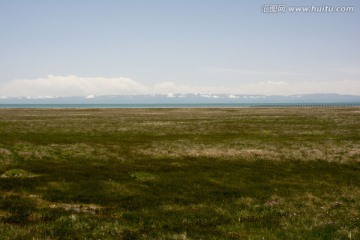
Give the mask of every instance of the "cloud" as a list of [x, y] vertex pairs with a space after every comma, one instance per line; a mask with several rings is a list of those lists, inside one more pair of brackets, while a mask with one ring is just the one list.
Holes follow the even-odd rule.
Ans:
[[352, 80], [341, 80], [337, 81], [312, 81], [296, 82], [274, 81], [270, 81], [253, 83], [245, 84], [240, 87], [242, 91], [244, 91], [253, 94], [278, 95], [291, 95], [302, 94], [325, 93], [336, 93], [341, 94], [360, 95], [360, 81]]
[[110, 95], [151, 94], [191, 93], [210, 94], [208, 93], [219, 94], [253, 94], [276, 95], [289, 95], [319, 93], [332, 93], [360, 95], [360, 81], [356, 80], [323, 81], [303, 82], [267, 81], [248, 83], [234, 83], [233, 86], [227, 87], [221, 86], [221, 81], [219, 81], [219, 86], [183, 85], [172, 82], [163, 82], [152, 85], [145, 85], [129, 78], [120, 77], [116, 78], [97, 77], [93, 78], [73, 76], [56, 76], [50, 75], [46, 77], [35, 79], [19, 79], [0, 84], [0, 96], [17, 97], [49, 97], [60, 96], [64, 97], [71, 96], [82, 96], [90, 98], [96, 95]]
[[166, 82], [160, 83], [148, 88], [151, 93], [161, 93], [165, 94], [172, 93], [196, 93], [207, 94], [211, 93], [216, 94], [252, 94], [275, 95], [292, 95], [301, 94], [324, 93], [332, 93], [356, 95], [360, 95], [360, 81], [354, 80], [324, 81], [316, 81], [308, 82], [310, 81], [298, 82], [274, 81], [267, 81], [250, 83], [244, 83], [236, 84], [235, 82], [233, 87], [216, 86], [196, 86], [180, 85], [173, 82]]
[[84, 96], [95, 95], [118, 94], [139, 94], [146, 91], [147, 87], [129, 78], [125, 78], [121, 77], [117, 78], [109, 78], [101, 77], [91, 78], [72, 76], [56, 76], [50, 75], [44, 78], [32, 79], [24, 79], [14, 80], [7, 83], [0, 84], [0, 95], [4, 96], [28, 96], [32, 97], [47, 96]]

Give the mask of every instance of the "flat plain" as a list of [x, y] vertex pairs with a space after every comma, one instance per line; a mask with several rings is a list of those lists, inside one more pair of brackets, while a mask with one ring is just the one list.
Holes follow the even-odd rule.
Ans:
[[135, 109], [0, 109], [0, 239], [360, 239], [360, 108], [263, 108]]

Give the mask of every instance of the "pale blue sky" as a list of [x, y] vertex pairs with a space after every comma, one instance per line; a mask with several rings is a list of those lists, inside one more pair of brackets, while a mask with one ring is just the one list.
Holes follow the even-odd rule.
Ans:
[[[66, 0], [59, 1], [43, 0], [0, 0], [0, 83], [3, 90], [0, 95], [14, 95], [14, 88], [22, 85], [5, 85], [15, 80], [47, 78], [51, 85], [48, 75], [61, 76], [73, 75], [84, 78], [121, 78], [128, 78], [135, 82], [151, 88], [155, 85], [170, 82], [179, 87], [179, 92], [184, 91], [184, 86], [202, 88], [236, 89], [242, 86], [267, 82], [277, 82], [289, 84], [293, 87], [297, 84], [302, 84], [298, 93], [306, 92], [306, 83], [321, 82], [316, 91], [320, 92], [322, 84], [335, 82], [334, 89], [344, 81], [348, 81], [350, 94], [357, 94], [352, 85], [360, 82], [360, 1], [255, 1], [225, 0]], [[307, 5], [354, 6], [354, 13], [261, 13], [261, 5], [269, 3], [283, 3], [287, 5]], [[259, 93], [265, 92], [259, 84]], [[345, 87], [341, 93], [347, 93]], [[308, 88], [315, 88], [310, 83]]]

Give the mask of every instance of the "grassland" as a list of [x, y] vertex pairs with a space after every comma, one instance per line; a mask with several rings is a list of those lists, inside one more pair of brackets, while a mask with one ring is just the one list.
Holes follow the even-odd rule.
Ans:
[[0, 109], [0, 239], [360, 239], [360, 108], [302, 108], [268, 109]]

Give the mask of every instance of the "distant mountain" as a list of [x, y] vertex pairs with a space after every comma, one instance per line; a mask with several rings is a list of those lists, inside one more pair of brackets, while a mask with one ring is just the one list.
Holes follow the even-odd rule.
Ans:
[[112, 95], [96, 96], [92, 95], [85, 97], [40, 97], [36, 98], [32, 97], [22, 97], [12, 98], [0, 97], [0, 104], [193, 104], [232, 103], [255, 104], [292, 103], [306, 104], [309, 103], [360, 103], [360, 96], [356, 95], [324, 94], [315, 94], [293, 95], [288, 96], [274, 95], [270, 96], [264, 95], [244, 95], [222, 94], [149, 94], [145, 95]]

